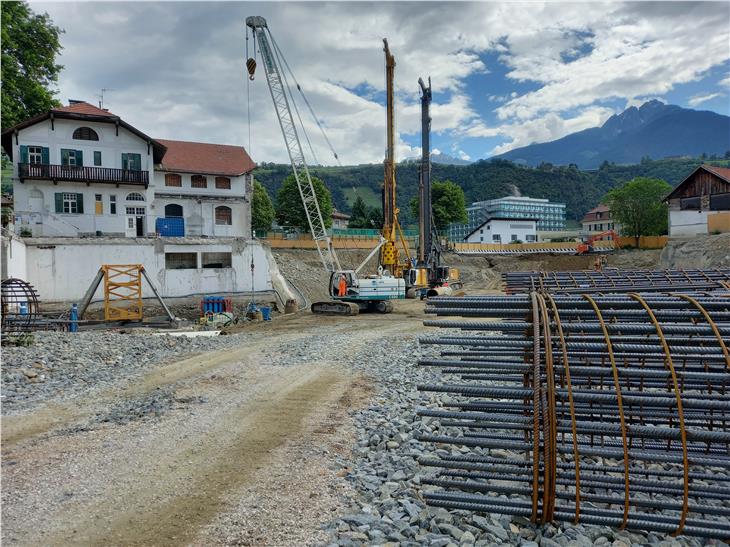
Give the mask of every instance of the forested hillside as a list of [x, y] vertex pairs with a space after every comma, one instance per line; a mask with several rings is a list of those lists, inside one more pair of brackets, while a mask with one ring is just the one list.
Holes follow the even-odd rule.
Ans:
[[[468, 165], [455, 165], [433, 164], [432, 171], [434, 180], [451, 180], [463, 188], [468, 203], [511, 195], [517, 191], [526, 196], [566, 203], [568, 219], [579, 220], [587, 210], [597, 205], [605, 193], [614, 186], [638, 176], [657, 177], [675, 185], [702, 163], [729, 166], [730, 160], [711, 161], [698, 159], [647, 160], [635, 165], [615, 165], [604, 162], [600, 169], [592, 171], [582, 171], [574, 167], [557, 167], [547, 164], [534, 168], [522, 167], [502, 159], [484, 160]], [[383, 166], [378, 164], [335, 167], [313, 167], [310, 172], [325, 181], [332, 194], [335, 208], [348, 212], [355, 195], [360, 195], [371, 205], [376, 205], [374, 196], [379, 196], [383, 177]], [[411, 223], [408, 203], [418, 192], [418, 162], [407, 162], [397, 165], [398, 199], [401, 210], [401, 220], [404, 225]], [[262, 164], [254, 174], [274, 199], [282, 180], [292, 172], [289, 165]]]

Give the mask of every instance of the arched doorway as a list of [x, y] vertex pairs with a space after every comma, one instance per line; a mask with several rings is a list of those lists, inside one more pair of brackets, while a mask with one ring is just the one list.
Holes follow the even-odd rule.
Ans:
[[177, 217], [183, 217], [183, 207], [178, 204], [167, 204], [164, 209], [164, 214], [166, 218]]

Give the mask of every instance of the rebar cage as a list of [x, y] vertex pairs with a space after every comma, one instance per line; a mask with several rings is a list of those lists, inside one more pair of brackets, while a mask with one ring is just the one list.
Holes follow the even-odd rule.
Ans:
[[39, 302], [38, 293], [32, 285], [18, 278], [9, 278], [1, 282], [1, 298], [2, 316], [1, 325], [3, 337], [8, 336], [13, 336], [32, 331], [39, 315]]

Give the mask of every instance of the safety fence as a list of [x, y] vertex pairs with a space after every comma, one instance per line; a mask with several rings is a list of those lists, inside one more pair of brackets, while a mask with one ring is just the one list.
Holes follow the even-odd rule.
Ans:
[[426, 312], [445, 319], [426, 320], [424, 324], [454, 333], [421, 337], [420, 343], [441, 348], [440, 357], [421, 359], [418, 365], [440, 369], [440, 381], [419, 386], [420, 391], [446, 395], [438, 403], [418, 409], [420, 415], [437, 421], [439, 427], [419, 439], [442, 449], [420, 459], [420, 464], [437, 473], [421, 479], [424, 497], [430, 506], [527, 517], [537, 524], [558, 521], [725, 539], [730, 537], [730, 370], [730, 292], [724, 290], [665, 294], [555, 294], [540, 292], [508, 296], [442, 297], [429, 300]]
[[[457, 243], [453, 244], [453, 249], [460, 254], [530, 254], [545, 253], [568, 254], [576, 254], [579, 242], [540, 242], [538, 243], [494, 244], [466, 243]], [[598, 241], [593, 244], [594, 251], [612, 251], [615, 247], [614, 241]]]

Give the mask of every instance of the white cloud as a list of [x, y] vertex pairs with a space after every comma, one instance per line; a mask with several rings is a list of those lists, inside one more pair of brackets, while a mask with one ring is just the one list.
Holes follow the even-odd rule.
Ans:
[[[60, 97], [93, 100], [102, 87], [115, 89], [105, 98], [110, 109], [152, 136], [248, 145], [247, 85], [251, 85], [251, 155], [258, 161], [288, 161], [262, 70], [252, 84], [246, 84], [244, 18], [255, 13], [267, 18], [274, 35], [345, 164], [383, 161], [385, 142], [385, 112], [381, 103], [384, 84], [382, 37], [387, 36], [396, 60], [397, 126], [401, 136], [420, 134], [419, 77], [431, 76], [436, 97], [432, 109], [432, 130], [452, 142], [464, 138], [504, 138], [494, 151], [503, 151], [538, 140], [555, 140], [568, 132], [599, 124], [611, 113], [604, 101], [620, 99], [632, 104], [644, 97], [662, 96], [682, 83], [696, 80], [730, 57], [727, 3], [707, 2], [579, 3], [458, 3], [414, 2], [392, 3], [260, 3], [226, 2], [214, 4], [183, 2], [114, 3], [32, 3], [35, 11], [48, 11], [56, 23], [64, 29]], [[486, 53], [496, 54], [507, 67], [508, 79], [489, 95], [483, 87], [468, 88], [466, 84], [496, 71], [485, 65]], [[302, 113], [319, 161], [335, 162], [305, 109]], [[398, 157], [411, 157], [417, 148], [399, 140]], [[481, 109], [496, 106], [496, 122]], [[730, 85], [729, 75], [719, 85]]]
[[718, 82], [718, 85], [723, 87], [730, 88], [730, 74], [727, 75], [727, 76]]
[[724, 95], [723, 93], [710, 93], [708, 94], [701, 94], [692, 96], [688, 101], [689, 106], [695, 107], [703, 103]]
[[459, 158], [466, 161], [470, 161], [472, 159], [471, 158], [467, 153], [462, 150], [459, 150], [457, 154], [458, 158]]

